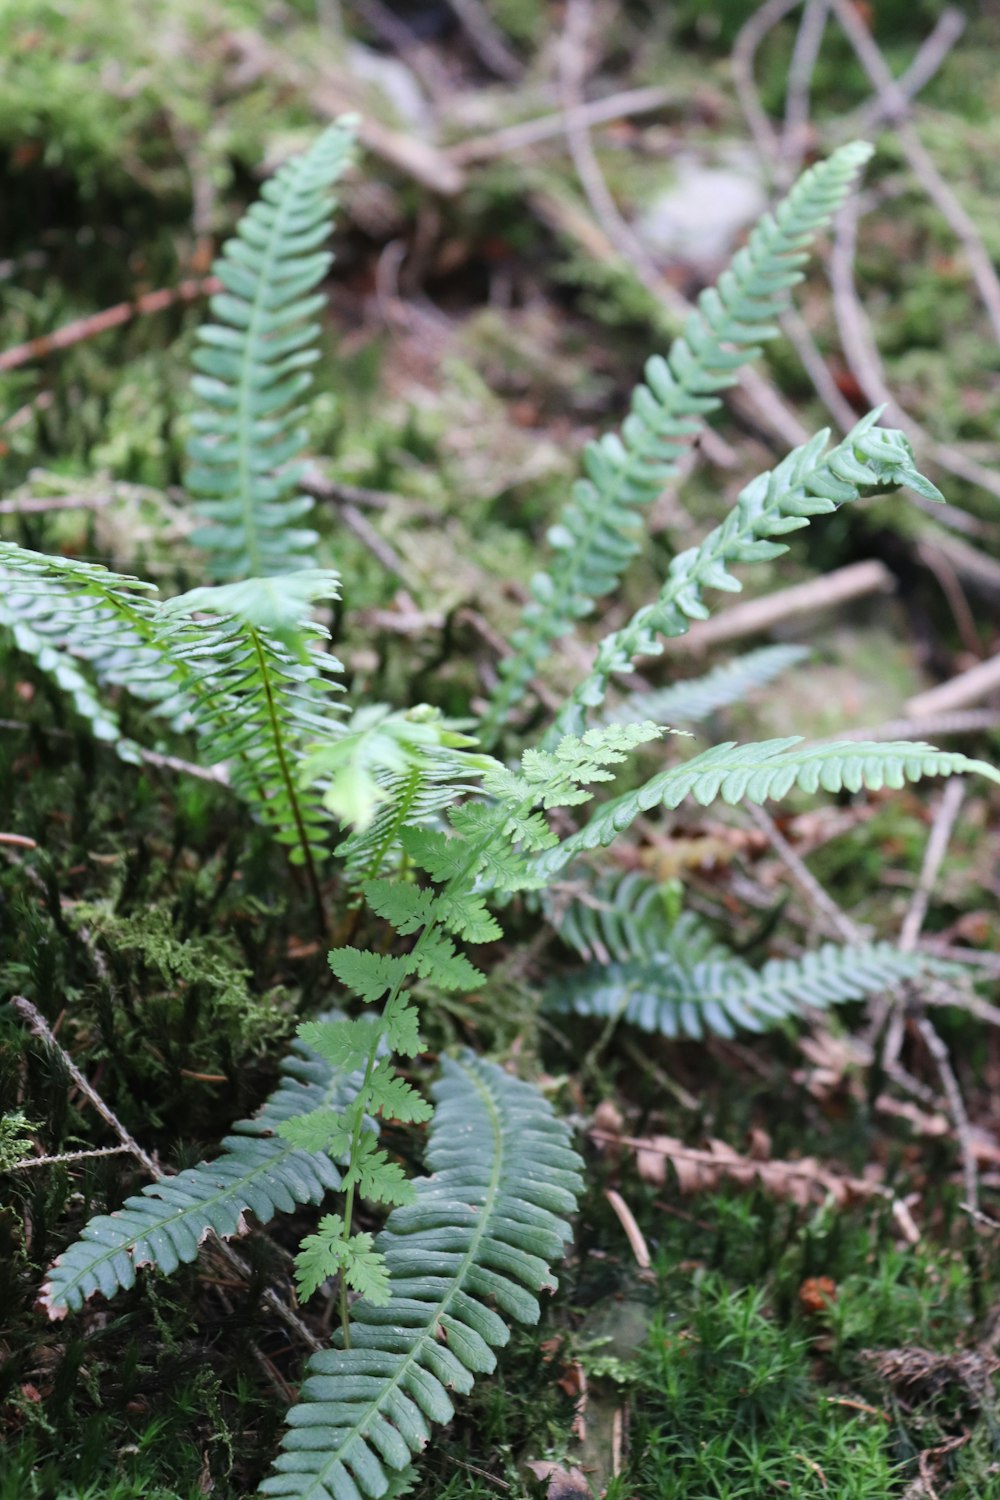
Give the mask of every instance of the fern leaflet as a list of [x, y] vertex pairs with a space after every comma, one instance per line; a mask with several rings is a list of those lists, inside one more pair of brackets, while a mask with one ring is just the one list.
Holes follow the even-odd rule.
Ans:
[[741, 493], [733, 510], [699, 545], [675, 556], [657, 601], [638, 610], [629, 622], [602, 641], [592, 670], [564, 704], [547, 738], [580, 731], [588, 709], [602, 704], [614, 673], [629, 671], [638, 657], [661, 653], [660, 636], [675, 637], [686, 633], [690, 620], [707, 618], [709, 611], [702, 596], [707, 587], [738, 593], [742, 586], [729, 569], [737, 563], [771, 559], [788, 550], [785, 545], [768, 539], [806, 526], [812, 516], [835, 511], [841, 505], [883, 488], [905, 486], [926, 497], [942, 500], [938, 491], [915, 467], [912, 449], [903, 432], [876, 427], [880, 411], [874, 411], [861, 420], [839, 445], [824, 453], [830, 434], [825, 430], [791, 453], [775, 469], [754, 479]]
[[312, 1356], [299, 1402], [291, 1411], [282, 1454], [258, 1493], [301, 1500], [349, 1500], [385, 1494], [395, 1471], [404, 1471], [429, 1438], [432, 1423], [448, 1422], [454, 1414], [451, 1393], [467, 1394], [478, 1374], [489, 1374], [510, 1334], [500, 1312], [519, 1322], [536, 1323], [540, 1313], [536, 1293], [555, 1289], [549, 1264], [561, 1256], [570, 1231], [564, 1216], [573, 1212], [582, 1183], [579, 1159], [569, 1145], [569, 1132], [535, 1089], [471, 1055], [446, 1063], [433, 1092], [436, 1104], [426, 1156], [430, 1175], [416, 1181], [414, 1203], [394, 1210], [376, 1244], [388, 1272], [389, 1301], [383, 1308], [365, 1300], [353, 1309], [349, 1346]]
[[732, 1036], [737, 1029], [761, 1031], [811, 1006], [818, 1009], [866, 997], [904, 979], [956, 970], [917, 952], [908, 953], [887, 942], [840, 945], [831, 943], [796, 960], [770, 960], [757, 970], [735, 954], [694, 914], [684, 910], [671, 922], [667, 908], [667, 889], [633, 871], [617, 881], [599, 884], [594, 901], [576, 903], [559, 926], [560, 935], [586, 955], [597, 954], [600, 960], [550, 986], [545, 1006], [554, 1012], [623, 1020], [644, 1030], [672, 1037]]
[[808, 658], [809, 649], [794, 645], [778, 644], [759, 648], [714, 668], [703, 676], [678, 682], [662, 688], [633, 694], [602, 714], [602, 722], [619, 723], [647, 719], [657, 723], [698, 722], [708, 718], [720, 709], [743, 702], [751, 692], [766, 686], [783, 673]]

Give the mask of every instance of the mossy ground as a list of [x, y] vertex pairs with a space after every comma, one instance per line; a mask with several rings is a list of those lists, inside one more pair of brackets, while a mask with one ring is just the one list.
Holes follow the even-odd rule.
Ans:
[[[579, 1463], [611, 1500], [871, 1499], [906, 1495], [924, 1464], [942, 1500], [1000, 1496], [1000, 1442], [993, 1385], [976, 1394], [954, 1373], [894, 1384], [869, 1356], [887, 1348], [976, 1355], [1000, 1294], [998, 1252], [960, 1210], [953, 1144], [876, 1113], [879, 1080], [852, 1071], [824, 1102], [810, 1095], [792, 1033], [737, 1047], [652, 1046], [638, 1062], [625, 1037], [557, 1034], [538, 1022], [538, 961], [512, 954], [479, 1001], [450, 1003], [427, 1020], [435, 1046], [461, 1039], [519, 1057], [579, 1119], [613, 1099], [632, 1129], [743, 1143], [749, 1128], [768, 1130], [776, 1155], [814, 1154], [859, 1175], [874, 1161], [899, 1196], [918, 1192], [921, 1244], [910, 1247], [872, 1206], [796, 1208], [759, 1191], [688, 1196], [641, 1182], [629, 1158], [591, 1146], [592, 1186], [579, 1216], [577, 1249], [540, 1331], [515, 1335], [495, 1379], [485, 1382], [430, 1451], [413, 1490], [420, 1500], [538, 1495], [528, 1460]], [[393, 576], [330, 506], [320, 515], [323, 553], [348, 579], [338, 641], [353, 692], [467, 711], [485, 649], [475, 613], [506, 633], [585, 438], [615, 420], [662, 316], [622, 266], [596, 260], [530, 208], [547, 191], [581, 203], [561, 151], [487, 165], [457, 200], [441, 204], [379, 165], [375, 205], [350, 188], [310, 441], [339, 479], [388, 494], [377, 528], [400, 559]], [[0, 954], [4, 991], [32, 998], [126, 1125], [171, 1167], [195, 1162], [266, 1095], [296, 1017], [318, 1003], [328, 979], [304, 891], [223, 791], [162, 771], [141, 776], [89, 742], [54, 691], [19, 658], [0, 662], [0, 828], [39, 845], [0, 862]], [[230, 227], [270, 150], [316, 128], [309, 92], [234, 63], [231, 37], [245, 27], [301, 63], [330, 47], [309, 6], [232, 1], [164, 6], [12, 0], [0, 19], [0, 50], [10, 63], [0, 113], [0, 182], [8, 209], [0, 348], [207, 268], [206, 243]], [[33, 1305], [45, 1266], [93, 1212], [109, 1211], [140, 1184], [125, 1156], [5, 1174], [0, 1212], [0, 1500], [235, 1500], [251, 1491], [271, 1458], [305, 1353], [260, 1308], [260, 1287], [311, 1224], [304, 1214], [243, 1246], [256, 1278], [243, 1287], [211, 1258], [52, 1326]], [[0, 376], [0, 473], [5, 493], [114, 493], [101, 508], [2, 520], [3, 536], [161, 576], [177, 588], [197, 583], [178, 498], [194, 306], [176, 306]], [[966, 647], [937, 584], [914, 565], [915, 545], [935, 524], [896, 502], [841, 516], [796, 543], [788, 567], [761, 569], [748, 583], [758, 593], [866, 555], [887, 559], [904, 586], [876, 625], [812, 631], [822, 670], [755, 711], [763, 732], [815, 732], [887, 716]], [[992, 445], [998, 428], [997, 361], [939, 218], [907, 187], [887, 223], [862, 234], [858, 271], [893, 389], [944, 438]], [[624, 4], [603, 65], [608, 86], [666, 81], [678, 96], [663, 117], [682, 138], [702, 144], [742, 136], [725, 63], [748, 6]], [[918, 872], [928, 828], [927, 798], [914, 792], [877, 800], [810, 856], [811, 866], [858, 919], [893, 932]], [[924, 136], [992, 243], [1000, 107], [983, 18], [971, 17], [968, 33], [927, 95]], [[0, 1144], [11, 1166], [28, 1138], [55, 1154], [108, 1145], [110, 1139], [50, 1054], [0, 1013], [0, 1110], [16, 1117]], [[736, 470], [701, 469], [684, 491], [688, 517], [667, 513], [605, 622], [647, 595], [673, 552], [774, 455], [760, 433], [726, 417]], [[973, 793], [932, 905], [931, 927], [996, 945], [996, 873], [988, 804]], [[719, 871], [683, 870], [690, 894], [760, 955], [795, 906], [765, 863], [741, 857]], [[1000, 1055], [993, 1033], [951, 1012], [940, 1021], [977, 1120], [995, 1124]], [[626, 212], [669, 179], [660, 152], [626, 152], [613, 135], [601, 153]], [[839, 118], [867, 97], [860, 70], [833, 46], [816, 72], [816, 117]], [[879, 5], [879, 34], [893, 67], [905, 66], [940, 6]], [[494, 17], [526, 52], [552, 44], [556, 9], [497, 0]], [[811, 428], [825, 420], [789, 348], [774, 345], [767, 364]], [[764, 105], [779, 112], [793, 33], [779, 28], [760, 55]], [[625, 1195], [654, 1256], [649, 1277], [639, 1277], [604, 1189]], [[379, 276], [390, 239], [411, 248], [419, 268], [387, 304]], [[837, 362], [825, 288], [815, 276], [802, 293], [820, 345]], [[541, 111], [532, 77], [497, 106], [495, 124]], [[588, 1376], [587, 1440], [571, 1439], [578, 1367]], [[885, 132], [874, 178], [894, 192], [899, 155]], [[953, 482], [953, 499], [990, 523], [980, 492]], [[555, 689], [578, 669], [570, 649], [548, 671]], [[664, 1075], [698, 1097], [692, 1112], [664, 1093]], [[829, 1306], [812, 1307], [802, 1289], [829, 1277]], [[762, 911], [746, 905], [747, 879], [771, 899]], [[622, 1473], [610, 1461], [618, 1412]]]

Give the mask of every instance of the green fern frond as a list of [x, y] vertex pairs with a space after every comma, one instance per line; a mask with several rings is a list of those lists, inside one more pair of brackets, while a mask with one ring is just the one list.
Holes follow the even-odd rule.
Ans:
[[308, 862], [322, 844], [328, 822], [319, 795], [299, 792], [292, 761], [304, 745], [336, 732], [331, 719], [332, 674], [342, 669], [333, 655], [306, 647], [329, 634], [308, 616], [316, 599], [336, 597], [336, 574], [312, 571], [195, 591], [166, 602], [159, 599], [153, 586], [95, 565], [43, 555], [0, 542], [0, 565], [17, 578], [18, 594], [32, 602], [30, 629], [45, 642], [89, 662], [99, 680], [129, 690], [178, 727], [189, 729], [198, 737], [201, 756], [209, 764], [229, 763], [231, 784], [282, 842], [290, 846], [292, 860]]
[[839, 444], [825, 453], [830, 431], [825, 430], [787, 456], [774, 470], [759, 476], [744, 488], [728, 517], [697, 546], [674, 557], [657, 601], [638, 610], [628, 623], [602, 640], [591, 672], [566, 701], [546, 739], [554, 739], [565, 732], [580, 733], [588, 709], [602, 705], [613, 674], [631, 670], [637, 658], [662, 653], [661, 638], [686, 634], [691, 620], [707, 619], [709, 611], [703, 596], [707, 588], [739, 593], [743, 587], [729, 569], [740, 563], [772, 559], [788, 550], [784, 544], [769, 539], [806, 526], [812, 516], [833, 512], [845, 504], [886, 488], [907, 487], [939, 502], [943, 497], [916, 468], [912, 449], [903, 432], [876, 427], [880, 411], [869, 412]]
[[658, 723], [693, 723], [702, 721], [721, 709], [744, 701], [753, 692], [768, 685], [782, 674], [809, 657], [809, 649], [800, 646], [779, 644], [759, 648], [718, 666], [702, 676], [679, 682], [657, 690], [635, 693], [602, 714], [602, 722], [622, 723], [645, 719]]
[[569, 1144], [568, 1131], [536, 1090], [470, 1054], [458, 1062], [447, 1060], [434, 1092], [436, 1106], [426, 1155], [430, 1176], [415, 1181], [415, 1202], [394, 1212], [376, 1241], [389, 1273], [389, 1302], [383, 1307], [361, 1302], [353, 1309], [349, 1345], [312, 1356], [299, 1403], [292, 1408], [282, 1454], [258, 1493], [301, 1500], [351, 1500], [384, 1495], [396, 1471], [404, 1471], [429, 1440], [431, 1425], [452, 1419], [452, 1392], [467, 1394], [477, 1374], [489, 1374], [510, 1334], [503, 1317], [530, 1324], [539, 1318], [538, 1292], [555, 1289], [549, 1265], [562, 1254], [570, 1233], [565, 1216], [573, 1212], [582, 1184], [579, 1159]]
[[845, 945], [829, 944], [796, 960], [771, 960], [757, 971], [718, 939], [706, 922], [688, 910], [673, 914], [673, 890], [634, 870], [616, 878], [599, 879], [593, 890], [573, 903], [556, 925], [562, 939], [592, 961], [585, 970], [556, 981], [545, 996], [547, 1010], [625, 1022], [670, 1037], [732, 1036], [737, 1029], [761, 1031], [803, 1011], [863, 998], [902, 981], [928, 973], [956, 973], [956, 968], [919, 953], [905, 953], [889, 942]]
[[889, 942], [849, 945], [828, 944], [796, 960], [769, 960], [759, 971], [733, 956], [710, 959], [694, 956], [706, 939], [695, 925], [695, 944], [688, 943], [689, 923], [680, 921], [655, 950], [625, 962], [596, 965], [559, 983], [548, 994], [545, 1005], [552, 1011], [606, 1019], [619, 1018], [644, 1030], [670, 1037], [733, 1036], [738, 1029], [760, 1032], [811, 1007], [819, 1009], [860, 999], [927, 972], [941, 972], [941, 966], [923, 953], [902, 951]]
[[254, 1118], [236, 1123], [217, 1158], [147, 1186], [112, 1215], [92, 1218], [76, 1242], [60, 1255], [51, 1268], [40, 1299], [52, 1319], [59, 1319], [98, 1292], [108, 1298], [135, 1283], [137, 1269], [149, 1265], [168, 1275], [181, 1263], [193, 1261], [209, 1232], [225, 1239], [245, 1233], [250, 1211], [261, 1224], [304, 1203], [320, 1203], [327, 1192], [338, 1189], [342, 1176], [326, 1152], [305, 1152], [277, 1134], [280, 1124], [311, 1110], [341, 1107], [354, 1095], [359, 1079], [338, 1072], [299, 1040], [292, 1055], [282, 1062], [282, 1081]]
[[795, 787], [807, 792], [897, 788], [925, 777], [975, 773], [1000, 784], [1000, 771], [986, 763], [920, 743], [898, 742], [872, 743], [861, 741], [807, 745], [798, 737], [785, 737], [742, 746], [731, 742], [719, 744], [685, 762], [656, 775], [639, 788], [603, 804], [581, 830], [536, 859], [533, 873], [544, 882], [549, 881], [573, 859], [592, 849], [607, 846], [639, 816], [657, 806], [675, 808], [689, 795], [703, 806], [719, 799], [731, 805], [744, 801], [758, 803], [786, 796]]
[[[88, 726], [96, 739], [115, 746], [124, 759], [135, 760], [135, 750], [124, 740], [117, 716], [109, 706], [101, 702], [94, 685], [71, 656], [54, 644], [50, 637], [51, 616], [44, 607], [39, 609], [37, 600], [18, 592], [16, 576], [0, 568], [0, 628], [8, 632], [17, 651], [34, 662], [39, 671], [51, 679], [70, 700], [76, 713]], [[41, 633], [33, 627], [36, 614], [42, 629]]]
[[207, 523], [191, 539], [204, 550], [213, 576], [223, 579], [286, 573], [309, 564], [317, 534], [302, 525], [312, 507], [312, 499], [297, 493], [305, 437], [298, 403], [310, 388], [323, 296], [316, 291], [333, 257], [321, 247], [329, 237], [334, 206], [330, 189], [351, 161], [355, 123], [347, 117], [328, 128], [307, 152], [288, 161], [265, 186], [213, 268], [224, 288], [210, 303], [216, 321], [200, 328], [192, 390], [204, 406], [193, 414], [185, 486], [198, 499], [197, 512]]
[[500, 664], [500, 682], [485, 719], [483, 733], [486, 743], [499, 731], [555, 641], [591, 610], [593, 602], [612, 590], [638, 548], [635, 538], [636, 514], [658, 497], [706, 415], [720, 405], [717, 393], [734, 384], [740, 368], [759, 353], [760, 343], [777, 335], [776, 319], [787, 304], [789, 289], [799, 281], [810, 244], [843, 201], [873, 148], [855, 141], [807, 171], [772, 215], [765, 215], [714, 289], [706, 289], [665, 359], [657, 355], [648, 362], [620, 434], [609, 434], [586, 447], [583, 458], [588, 477], [574, 484], [571, 500], [548, 537], [557, 554], [550, 571], [535, 575], [521, 627], [512, 638], [514, 652]]

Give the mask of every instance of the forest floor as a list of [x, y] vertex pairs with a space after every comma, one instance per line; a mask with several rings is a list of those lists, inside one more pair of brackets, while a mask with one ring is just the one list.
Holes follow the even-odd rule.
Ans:
[[[1000, 647], [1000, 286], [989, 264], [1000, 256], [1000, 88], [994, 18], [933, 3], [781, 6], [598, 0], [383, 4], [381, 0], [131, 0], [11, 0], [0, 12], [0, 188], [7, 211], [0, 275], [0, 537], [193, 587], [181, 478], [190, 358], [214, 253], [270, 166], [345, 108], [362, 113], [363, 163], [344, 188], [310, 438], [324, 552], [346, 580], [334, 635], [353, 693], [462, 713], [485, 691], [585, 442], [618, 420], [644, 358], [677, 330], [686, 301], [712, 280], [773, 187], [852, 134], [877, 144], [859, 223], [843, 218], [797, 296], [798, 314], [694, 454], [681, 501], [670, 490], [654, 508], [649, 544], [589, 632], [609, 629], [649, 596], [671, 556], [715, 521], [743, 484], [820, 426], [844, 427], [891, 390], [950, 508], [933, 514], [899, 496], [850, 508], [795, 539], [789, 559], [757, 569], [724, 634], [672, 642], [667, 666], [683, 678], [763, 640], [796, 641], [812, 652], [774, 687], [712, 721], [725, 733], [830, 735], [881, 725], [1000, 761], [1000, 679], [980, 691], [960, 679]], [[443, 1004], [425, 1020], [432, 1053], [461, 1040], [535, 1078], [576, 1128], [590, 1176], [557, 1295], [429, 1449], [412, 1492], [419, 1500], [586, 1496], [651, 1500], [976, 1500], [1000, 1493], [1000, 999], [1000, 804], [972, 780], [957, 796], [934, 786], [782, 805], [775, 819], [686, 807], [622, 858], [668, 882], [752, 960], [791, 955], [853, 927], [972, 957], [980, 981], [966, 1004], [906, 1010], [887, 1053], [877, 1011], [858, 1005], [757, 1036], [676, 1042], [539, 1014], [539, 992], [573, 957], [553, 939], [514, 946], [480, 995]], [[215, 785], [167, 768], [140, 778], [78, 729], [53, 687], [10, 651], [0, 670], [0, 999], [28, 995], [126, 1128], [171, 1169], [196, 1162], [267, 1095], [297, 1020], [331, 980], [304, 899], [278, 852]], [[316, 1220], [304, 1211], [244, 1240], [249, 1285], [211, 1257], [50, 1325], [35, 1304], [45, 1268], [94, 1212], [109, 1211], [145, 1180], [127, 1153], [37, 1167], [33, 1159], [116, 1144], [52, 1052], [4, 1005], [0, 1031], [0, 1500], [238, 1500], [265, 1474], [306, 1352], [260, 1306], [260, 1288]], [[579, 674], [579, 647], [567, 646], [545, 669], [552, 690]], [[322, 1337], [333, 1311], [311, 1303], [303, 1318]], [[879, 68], [913, 86], [912, 104], [892, 93]], [[739, 615], [747, 600], [771, 602], [769, 617]]]

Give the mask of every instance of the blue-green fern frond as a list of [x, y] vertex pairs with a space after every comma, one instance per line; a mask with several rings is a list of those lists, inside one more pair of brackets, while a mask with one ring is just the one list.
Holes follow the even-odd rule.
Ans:
[[987, 763], [920, 743], [898, 742], [871, 743], [861, 741], [807, 745], [797, 736], [744, 745], [722, 743], [656, 775], [639, 788], [604, 803], [579, 832], [537, 856], [534, 865], [535, 876], [544, 883], [552, 880], [571, 860], [594, 848], [606, 847], [641, 814], [659, 806], [674, 809], [689, 795], [703, 806], [718, 800], [734, 805], [744, 801], [756, 803], [782, 798], [795, 788], [808, 792], [896, 788], [925, 777], [975, 773], [1000, 784], [1000, 771]]
[[759, 648], [714, 668], [703, 676], [682, 681], [659, 689], [631, 694], [620, 703], [602, 713], [601, 718], [604, 723], [623, 723], [646, 719], [663, 724], [690, 723], [700, 722], [723, 708], [742, 703], [750, 693], [768, 685], [785, 672], [808, 658], [810, 651], [802, 646], [778, 644]]
[[811, 1007], [817, 1009], [864, 998], [908, 979], [957, 970], [918, 952], [905, 952], [889, 942], [827, 945], [798, 959], [770, 960], [758, 970], [737, 955], [697, 916], [688, 910], [672, 915], [672, 891], [638, 872], [598, 881], [592, 892], [574, 902], [558, 921], [559, 936], [591, 961], [585, 969], [562, 977], [549, 987], [545, 1004], [553, 1012], [622, 1021], [668, 1037], [732, 1036], [737, 1030], [762, 1031]]
[[707, 415], [720, 405], [717, 393], [734, 384], [741, 367], [759, 353], [760, 343], [777, 335], [776, 320], [787, 304], [789, 290], [800, 281], [809, 246], [845, 198], [872, 149], [868, 144], [854, 141], [805, 173], [774, 213], [764, 216], [715, 288], [705, 290], [665, 359], [656, 355], [647, 364], [620, 432], [588, 444], [583, 457], [587, 476], [574, 485], [571, 500], [548, 536], [556, 555], [549, 571], [536, 574], [520, 628], [512, 637], [514, 652], [499, 665], [500, 681], [484, 722], [484, 739], [488, 744], [504, 723], [554, 642], [591, 610], [594, 601], [612, 591], [637, 549], [636, 516], [657, 498]]
[[508, 1319], [532, 1325], [540, 1315], [537, 1293], [556, 1288], [549, 1266], [562, 1255], [570, 1233], [565, 1217], [573, 1212], [582, 1184], [580, 1160], [569, 1144], [569, 1132], [537, 1090], [470, 1054], [458, 1061], [445, 1060], [442, 1077], [433, 1090], [436, 1105], [426, 1153], [430, 1175], [414, 1181], [415, 1201], [393, 1211], [376, 1243], [389, 1271], [390, 1299], [383, 1307], [362, 1300], [352, 1310], [349, 1348], [334, 1348], [311, 1357], [299, 1403], [292, 1408], [282, 1454], [258, 1493], [293, 1500], [347, 1500], [385, 1495], [395, 1472], [404, 1472], [429, 1439], [432, 1425], [452, 1420], [452, 1393], [467, 1394], [477, 1375], [490, 1374], [497, 1364], [494, 1350], [509, 1341]]
[[17, 579], [18, 595], [31, 602], [30, 623], [35, 635], [70, 656], [88, 662], [99, 682], [127, 689], [176, 726], [194, 733], [205, 764], [227, 763], [231, 785], [291, 851], [292, 860], [309, 862], [322, 846], [329, 821], [318, 793], [298, 789], [296, 763], [305, 745], [337, 732], [332, 694], [340, 688], [333, 678], [342, 666], [331, 653], [309, 648], [329, 635], [310, 615], [314, 601], [337, 596], [336, 574], [312, 571], [198, 590], [168, 601], [160, 600], [153, 586], [95, 565], [35, 553], [0, 542], [0, 566]]
[[260, 198], [241, 221], [213, 268], [224, 289], [210, 301], [215, 321], [200, 328], [192, 390], [203, 406], [192, 415], [193, 434], [188, 443], [187, 489], [198, 498], [197, 513], [207, 523], [194, 533], [193, 542], [205, 551], [211, 574], [219, 580], [286, 573], [309, 564], [317, 534], [303, 525], [312, 507], [312, 499], [297, 492], [305, 437], [298, 404], [313, 382], [309, 367], [317, 360], [318, 313], [326, 299], [316, 291], [333, 257], [321, 248], [329, 237], [334, 206], [330, 189], [351, 161], [354, 136], [353, 121], [345, 118], [328, 128], [308, 151], [287, 162], [263, 187]]
[[339, 1188], [342, 1176], [327, 1153], [302, 1151], [278, 1135], [278, 1127], [285, 1121], [316, 1109], [342, 1107], [355, 1094], [361, 1077], [345, 1077], [301, 1041], [294, 1042], [292, 1054], [282, 1062], [282, 1082], [254, 1117], [235, 1124], [216, 1158], [150, 1184], [113, 1214], [91, 1218], [80, 1236], [52, 1265], [40, 1300], [51, 1318], [60, 1319], [99, 1292], [107, 1298], [134, 1285], [138, 1269], [148, 1265], [170, 1275], [180, 1263], [191, 1262], [210, 1232], [224, 1239], [246, 1233], [249, 1212], [262, 1224], [305, 1203], [320, 1203], [326, 1194]]

